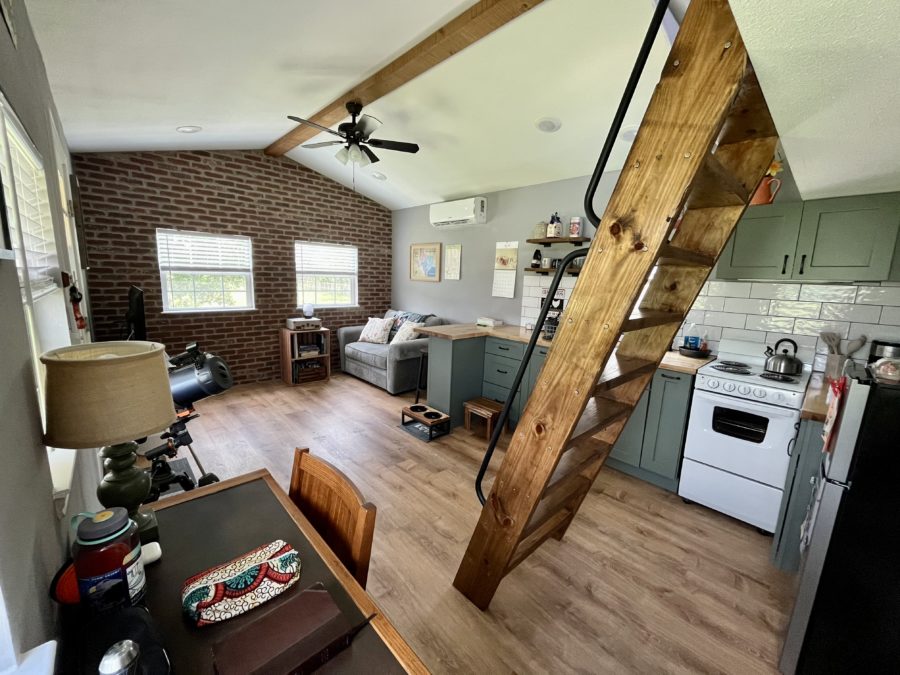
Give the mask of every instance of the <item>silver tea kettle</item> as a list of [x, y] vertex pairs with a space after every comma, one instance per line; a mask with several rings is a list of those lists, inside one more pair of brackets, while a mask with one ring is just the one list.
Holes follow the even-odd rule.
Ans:
[[[792, 375], [801, 373], [803, 368], [803, 362], [796, 355], [798, 348], [796, 342], [790, 339], [785, 338], [777, 341], [774, 347], [767, 347], [765, 353], [767, 357], [765, 364], [765, 370], [769, 372], [787, 375]], [[793, 354], [788, 354], [788, 350], [784, 349], [780, 354], [776, 353], [779, 346], [783, 343], [789, 343], [793, 348]]]

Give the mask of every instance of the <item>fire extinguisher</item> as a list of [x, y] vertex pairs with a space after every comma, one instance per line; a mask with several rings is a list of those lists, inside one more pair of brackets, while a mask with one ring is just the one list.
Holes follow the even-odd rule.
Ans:
[[81, 330], [86, 328], [86, 322], [80, 310], [80, 303], [83, 299], [83, 295], [73, 283], [69, 288], [70, 303], [72, 304], [73, 310], [73, 314], [76, 327]]

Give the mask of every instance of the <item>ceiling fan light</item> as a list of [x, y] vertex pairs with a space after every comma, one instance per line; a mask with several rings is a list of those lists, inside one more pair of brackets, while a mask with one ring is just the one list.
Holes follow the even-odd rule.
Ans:
[[361, 151], [359, 161], [356, 163], [361, 167], [369, 166], [372, 162], [370, 158], [369, 158], [367, 154]]
[[349, 160], [355, 164], [361, 164], [362, 160], [364, 156], [357, 144], [351, 144], [348, 152]]
[[346, 165], [348, 161], [350, 154], [346, 147], [341, 147], [335, 155], [335, 158], [343, 164]]

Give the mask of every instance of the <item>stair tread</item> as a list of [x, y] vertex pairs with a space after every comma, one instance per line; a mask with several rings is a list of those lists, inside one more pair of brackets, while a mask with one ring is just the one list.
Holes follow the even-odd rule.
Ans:
[[619, 356], [614, 352], [609, 359], [596, 386], [595, 394], [615, 388], [644, 374], [654, 371], [657, 363], [648, 360], [630, 357]]
[[[605, 461], [612, 448], [610, 444], [604, 443], [601, 449], [588, 456], [550, 484], [543, 493], [541, 500], [541, 506], [551, 510], [557, 509], [564, 501], [577, 495], [584, 489], [585, 482], [588, 489], [600, 467]], [[526, 528], [526, 536], [530, 531]]]
[[534, 529], [530, 535], [520, 540], [504, 573], [508, 573], [524, 560], [569, 519], [573, 516], [573, 511], [569, 509], [562, 509], [558, 511], [548, 513], [547, 517], [540, 522], [538, 527]]
[[683, 314], [679, 312], [672, 312], [656, 310], [639, 309], [634, 311], [628, 319], [622, 324], [622, 332], [628, 332], [671, 323], [680, 323], [683, 319]]
[[581, 436], [591, 436], [628, 413], [632, 410], [633, 406], [623, 402], [602, 398], [593, 398], [587, 405], [572, 434], [572, 443], [577, 442]]
[[693, 209], [745, 204], [749, 200], [750, 192], [713, 154], [707, 154], [699, 170], [691, 187], [688, 202], [689, 208]]
[[661, 247], [657, 262], [661, 265], [680, 264], [684, 264], [711, 268], [715, 262], [714, 257], [700, 252], [675, 246], [670, 243], [666, 243]]

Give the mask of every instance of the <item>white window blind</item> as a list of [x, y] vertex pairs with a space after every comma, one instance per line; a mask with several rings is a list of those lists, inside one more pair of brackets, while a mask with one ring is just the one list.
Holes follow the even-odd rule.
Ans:
[[161, 278], [164, 311], [243, 310], [254, 309], [252, 261], [252, 243], [249, 237], [234, 235], [218, 235], [162, 229], [156, 229], [158, 260]]
[[354, 246], [305, 242], [295, 242], [295, 264], [297, 276], [297, 296], [298, 307], [308, 303], [320, 307], [351, 306], [357, 304], [358, 251]]
[[4, 102], [0, 99], [0, 168], [11, 238], [23, 293], [27, 284], [32, 300], [47, 294], [57, 288], [56, 275], [59, 265], [46, 181], [41, 158], [28, 139], [25, 133]]

